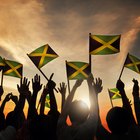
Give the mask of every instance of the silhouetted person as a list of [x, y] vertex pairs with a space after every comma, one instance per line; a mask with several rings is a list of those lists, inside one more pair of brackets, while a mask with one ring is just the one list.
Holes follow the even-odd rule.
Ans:
[[118, 80], [117, 83], [116, 87], [117, 87], [122, 97], [123, 107], [113, 107], [112, 110], [111, 108], [107, 114], [106, 119], [108, 126], [111, 132], [111, 133], [106, 130], [102, 125], [101, 122], [100, 117], [99, 115], [99, 120], [97, 132], [97, 140], [131, 140], [136, 139], [138, 140], [140, 138], [137, 132], [138, 129], [132, 126], [136, 126], [136, 122], [135, 122], [131, 107], [130, 103], [125, 93], [124, 87], [124, 83], [120, 80]]
[[[57, 132], [58, 140], [86, 140], [92, 140], [95, 134], [97, 125], [97, 117], [98, 111], [96, 107], [97, 107], [97, 101], [95, 91], [96, 93], [95, 88], [99, 85], [95, 83], [93, 78], [91, 75], [88, 79], [89, 94], [90, 106], [90, 110], [88, 107], [84, 102], [80, 100], [78, 101], [74, 101], [72, 102], [76, 89], [81, 85], [82, 81], [80, 80], [76, 81], [76, 82], [72, 90], [68, 96], [66, 100], [59, 119], [58, 124]], [[72, 124], [70, 127], [66, 122], [66, 120], [69, 115]], [[98, 90], [100, 92], [101, 92], [102, 88], [100, 91]]]
[[134, 84], [132, 93], [134, 102], [134, 107], [137, 121], [139, 126], [140, 126], [140, 104], [139, 91], [139, 85], [137, 84], [139, 84], [137, 80], [133, 79]]
[[[56, 100], [54, 94], [54, 89], [56, 85], [51, 79], [49, 80], [47, 84], [43, 90], [41, 102], [40, 113], [39, 115], [37, 114], [35, 106], [36, 102], [36, 99], [38, 91], [41, 89], [42, 85], [40, 83], [40, 79], [37, 75], [32, 81], [33, 81], [33, 94], [35, 94], [36, 94], [36, 97], [34, 97], [34, 100], [32, 100], [33, 95], [32, 94], [31, 101], [35, 101], [34, 102], [32, 108], [35, 111], [31, 110], [30, 110], [33, 116], [31, 116], [29, 117], [30, 121], [30, 127], [29, 125], [30, 132], [30, 136], [31, 140], [42, 139], [44, 139], [44, 137], [48, 137], [45, 139], [50, 140], [56, 140], [56, 131], [57, 123], [59, 115], [59, 113], [57, 109], [57, 105]], [[50, 110], [46, 116], [44, 113], [44, 108], [46, 96], [48, 94], [49, 94], [50, 100]], [[35, 85], [37, 86], [34, 86]]]

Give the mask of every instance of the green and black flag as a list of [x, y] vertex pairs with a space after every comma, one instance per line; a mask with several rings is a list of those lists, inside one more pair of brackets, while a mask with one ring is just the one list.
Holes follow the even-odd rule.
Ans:
[[89, 45], [90, 45], [89, 48], [90, 46], [89, 51], [91, 52], [88, 52], [92, 55], [103, 55], [114, 54], [120, 52], [120, 41], [121, 35], [94, 35], [90, 34], [89, 37], [89, 42], [90, 40]]
[[47, 44], [45, 45], [44, 45], [38, 48], [29, 54], [28, 55], [29, 57], [35, 65], [39, 68], [43, 67], [45, 65], [49, 62], [58, 57], [58, 56], [51, 47]]
[[117, 88], [113, 88], [108, 90], [109, 92], [110, 98], [111, 100], [116, 99], [122, 98], [121, 97], [121, 96], [118, 89]]
[[23, 66], [21, 63], [14, 61], [8, 60], [4, 60], [5, 64], [3, 71], [3, 75], [12, 76], [13, 77], [22, 78], [22, 74]]
[[140, 74], [140, 59], [130, 54], [128, 54], [125, 62], [124, 67], [125, 67], [132, 70], [133, 71], [134, 71]]
[[5, 64], [4, 61], [0, 55], [0, 71], [4, 69]]
[[48, 94], [46, 97], [45, 104], [45, 106], [48, 108], [50, 108], [50, 98]]
[[87, 79], [90, 73], [90, 67], [88, 63], [83, 62], [79, 62], [75, 61], [76, 62], [66, 62], [66, 64], [67, 76], [69, 80], [80, 79]]

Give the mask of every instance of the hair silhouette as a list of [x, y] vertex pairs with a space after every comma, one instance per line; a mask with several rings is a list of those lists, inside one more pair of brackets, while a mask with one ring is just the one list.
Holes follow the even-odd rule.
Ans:
[[124, 108], [120, 107], [115, 107], [111, 109], [110, 110], [108, 113], [106, 118], [108, 126], [112, 133], [117, 134], [125, 134], [128, 130], [130, 125], [131, 119], [130, 113]]
[[76, 101], [78, 100], [74, 101], [73, 101], [70, 106], [69, 110], [69, 114], [68, 112], [71, 122], [73, 123], [77, 122], [75, 123], [82, 123], [87, 120], [87, 118], [89, 114], [89, 109], [87, 105], [87, 104], [80, 100]]

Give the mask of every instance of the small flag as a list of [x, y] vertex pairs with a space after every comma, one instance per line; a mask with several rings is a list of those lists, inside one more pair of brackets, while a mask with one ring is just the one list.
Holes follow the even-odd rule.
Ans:
[[118, 89], [117, 88], [113, 88], [108, 90], [109, 92], [110, 97], [113, 101], [113, 99], [117, 99], [121, 98], [121, 96]]
[[87, 79], [90, 73], [90, 67], [88, 63], [82, 62], [66, 62], [66, 64], [67, 76], [69, 80], [78, 79]]
[[140, 74], [140, 59], [132, 55], [128, 54], [124, 65], [125, 67], [130, 69]]
[[38, 48], [29, 54], [28, 55], [29, 57], [35, 65], [39, 68], [43, 67], [43, 66], [54, 59], [58, 57], [58, 56], [51, 47], [47, 44], [45, 45], [44, 45]]
[[89, 38], [90, 38], [89, 42], [90, 40], [90, 45], [89, 47], [91, 48], [89, 48], [91, 56], [92, 55], [103, 55], [114, 54], [120, 52], [120, 41], [121, 35], [90, 35]]
[[46, 97], [45, 106], [49, 108], [50, 108], [50, 98], [48, 94]]
[[0, 71], [3, 70], [3, 69], [5, 65], [4, 61], [0, 55]]
[[5, 66], [3, 70], [3, 74], [9, 76], [20, 78], [22, 78], [22, 73], [23, 65], [21, 63], [14, 61], [8, 60], [4, 60], [5, 64]]

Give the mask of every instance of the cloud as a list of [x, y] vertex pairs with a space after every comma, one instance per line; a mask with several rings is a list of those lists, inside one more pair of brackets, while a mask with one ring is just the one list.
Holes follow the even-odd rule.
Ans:
[[[27, 58], [26, 53], [29, 53], [38, 47], [47, 43], [58, 53], [60, 57], [54, 62], [50, 63], [48, 67], [46, 65], [47, 72], [51, 73], [52, 69], [51, 65], [57, 70], [56, 74], [60, 80], [59, 73], [65, 70], [65, 60], [75, 60], [88, 61], [88, 35], [90, 32], [94, 34], [122, 34], [122, 42], [121, 53], [115, 57], [114, 62], [123, 61], [125, 55], [130, 48], [133, 49], [133, 42], [135, 39], [138, 31], [139, 25], [137, 20], [140, 14], [139, 9], [139, 1], [128, 0], [126, 1], [117, 0], [107, 1], [99, 0], [101, 1], [89, 0], [85, 1], [85, 0], [45, 0], [7, 0], [0, 4], [1, 9], [0, 14], [1, 21], [0, 22], [0, 33], [1, 35], [0, 44], [4, 50], [8, 50], [10, 55], [25, 65], [26, 70], [24, 71], [32, 75], [32, 70], [30, 60]], [[101, 59], [93, 58], [96, 59], [96, 66], [93, 68], [99, 72], [102, 72], [101, 65], [108, 61], [109, 65], [113, 64], [108, 60], [114, 58], [114, 56], [110, 57], [111, 58], [104, 57]], [[115, 66], [116, 70], [118, 65]], [[113, 70], [113, 68], [109, 70]]]
[[8, 50], [3, 46], [0, 46], [0, 53], [3, 58], [8, 59], [14, 59], [14, 55]]
[[132, 50], [131, 49], [132, 54], [138, 56], [139, 59], [140, 57], [140, 48], [139, 50], [140, 42], [140, 30], [137, 34], [136, 38], [133, 45]]

